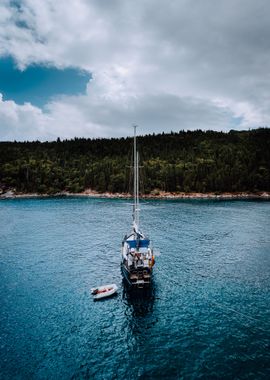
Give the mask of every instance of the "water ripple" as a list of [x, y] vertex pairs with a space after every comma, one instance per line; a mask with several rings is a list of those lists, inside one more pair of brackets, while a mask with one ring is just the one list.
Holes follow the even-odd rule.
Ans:
[[[130, 229], [131, 203], [123, 200], [70, 198], [72, 199], [17, 200], [1, 202], [0, 256], [1, 282], [0, 336], [1, 378], [6, 379], [184, 379], [212, 378], [269, 379], [270, 291], [270, 217], [270, 202], [176, 201], [149, 201], [142, 204], [142, 225], [160, 251], [157, 255], [153, 287], [147, 292], [129, 292], [122, 280], [119, 266], [121, 238]], [[114, 282], [120, 287], [117, 295], [102, 302], [93, 302], [89, 289], [99, 284]]]

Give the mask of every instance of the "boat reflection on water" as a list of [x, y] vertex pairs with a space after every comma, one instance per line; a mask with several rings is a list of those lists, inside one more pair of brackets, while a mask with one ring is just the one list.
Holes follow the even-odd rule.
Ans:
[[138, 288], [131, 288], [123, 278], [122, 285], [123, 292], [122, 294], [122, 298], [124, 302], [127, 307], [126, 314], [129, 316], [139, 319], [152, 315], [154, 305], [155, 297], [155, 285], [153, 281], [150, 286], [142, 289]]

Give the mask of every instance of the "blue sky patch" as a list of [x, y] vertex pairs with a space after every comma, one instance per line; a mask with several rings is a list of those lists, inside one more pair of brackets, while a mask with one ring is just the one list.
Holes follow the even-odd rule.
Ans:
[[43, 106], [52, 98], [58, 95], [73, 95], [84, 94], [86, 90], [86, 86], [91, 76], [88, 72], [73, 68], [60, 69], [39, 65], [32, 65], [28, 67], [23, 71], [19, 70], [11, 57], [5, 57], [0, 59], [0, 91], [3, 95], [4, 100], [13, 100], [18, 104], [29, 102], [39, 107]]

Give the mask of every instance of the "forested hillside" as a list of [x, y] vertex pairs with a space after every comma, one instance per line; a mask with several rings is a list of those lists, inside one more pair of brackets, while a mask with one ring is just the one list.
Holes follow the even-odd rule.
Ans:
[[[205, 132], [195, 131], [153, 135], [138, 137], [140, 156], [142, 187], [143, 192], [148, 193], [155, 189], [172, 192], [205, 192], [270, 191], [270, 128], [261, 128], [256, 130], [246, 131], [231, 131], [227, 133], [209, 131]], [[87, 188], [103, 192], [125, 192], [131, 190], [130, 169], [132, 158], [132, 138], [110, 139], [77, 139], [52, 142], [0, 142], [0, 188], [4, 191], [13, 188], [20, 192], [56, 193], [61, 191], [80, 192]]]

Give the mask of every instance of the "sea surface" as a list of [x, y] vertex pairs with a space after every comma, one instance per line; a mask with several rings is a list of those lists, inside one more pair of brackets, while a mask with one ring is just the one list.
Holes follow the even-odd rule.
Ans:
[[[206, 200], [149, 201], [141, 203], [141, 223], [143, 231], [150, 235], [156, 255], [153, 286], [147, 293], [130, 293], [122, 281], [120, 269], [120, 249], [123, 236], [130, 230], [132, 206], [130, 200], [78, 198], [20, 199], [0, 201], [0, 272], [0, 345], [0, 379], [216, 379], [270, 379], [270, 201], [220, 201]], [[94, 303], [89, 288], [106, 283], [116, 283], [120, 289], [116, 297]]]

